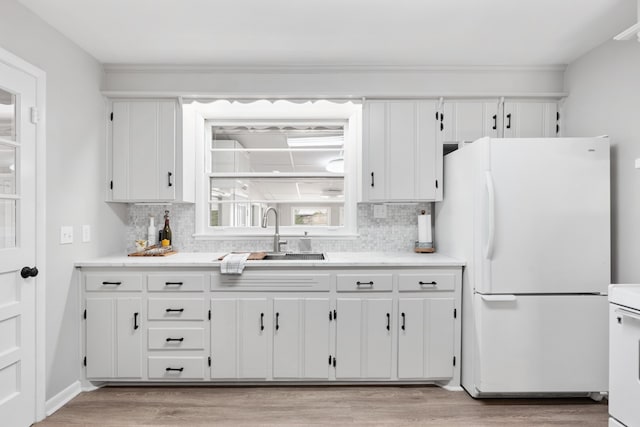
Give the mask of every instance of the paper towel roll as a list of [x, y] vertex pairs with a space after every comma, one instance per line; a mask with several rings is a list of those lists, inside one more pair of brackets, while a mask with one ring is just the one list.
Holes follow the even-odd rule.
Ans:
[[418, 242], [423, 243], [432, 242], [431, 227], [431, 214], [422, 214], [418, 216]]

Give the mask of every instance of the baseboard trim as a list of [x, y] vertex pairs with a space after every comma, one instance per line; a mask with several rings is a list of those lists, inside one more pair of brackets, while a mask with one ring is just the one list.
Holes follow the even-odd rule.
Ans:
[[46, 401], [45, 406], [45, 410], [46, 416], [50, 416], [67, 403], [82, 392], [80, 380], [75, 382], [51, 398]]

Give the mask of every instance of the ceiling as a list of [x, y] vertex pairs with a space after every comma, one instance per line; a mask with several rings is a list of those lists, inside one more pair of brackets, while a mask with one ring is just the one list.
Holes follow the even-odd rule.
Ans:
[[498, 65], [517, 66], [567, 64], [636, 22], [636, 0], [284, 0], [18, 0], [104, 64], [208, 65], [233, 66], [399, 66], [458, 65]]

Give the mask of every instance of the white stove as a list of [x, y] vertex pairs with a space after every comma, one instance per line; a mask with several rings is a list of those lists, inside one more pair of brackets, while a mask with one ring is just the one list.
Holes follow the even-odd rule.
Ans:
[[640, 410], [638, 406], [640, 402], [640, 285], [615, 284], [609, 286], [610, 318], [609, 322], [610, 342], [609, 367], [609, 426], [622, 427], [640, 426]]

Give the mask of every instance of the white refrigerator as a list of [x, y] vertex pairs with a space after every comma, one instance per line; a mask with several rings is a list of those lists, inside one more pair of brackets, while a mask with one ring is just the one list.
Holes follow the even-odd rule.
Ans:
[[512, 396], [529, 396], [541, 394], [590, 394], [595, 397], [608, 389], [608, 326], [607, 287], [610, 282], [610, 170], [608, 137], [594, 138], [480, 139], [444, 156], [444, 199], [435, 207], [436, 241], [438, 252], [465, 259], [467, 263], [463, 272], [461, 383], [473, 397]]

